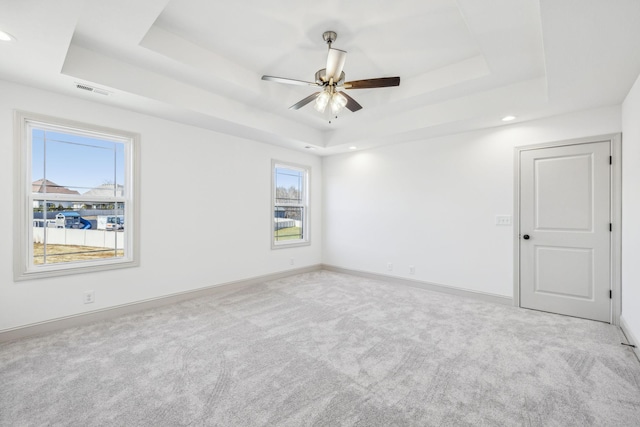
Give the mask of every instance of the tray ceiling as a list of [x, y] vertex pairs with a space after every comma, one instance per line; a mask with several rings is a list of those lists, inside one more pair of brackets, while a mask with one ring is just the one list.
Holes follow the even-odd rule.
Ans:
[[[640, 72], [640, 25], [640, 2], [629, 0], [521, 0], [339, 1], [311, 2], [271, 1], [213, 2], [205, 0], [33, 1], [23, 2], [0, 1], [0, 28], [14, 35], [17, 41], [0, 44], [0, 78], [19, 82], [202, 127], [296, 149], [313, 146], [318, 155], [338, 153], [353, 145], [363, 148], [501, 125], [501, 117], [512, 113], [519, 121], [620, 103]], [[311, 87], [285, 85], [259, 80], [263, 73], [313, 82], [315, 72], [324, 66], [327, 50], [321, 34], [327, 29], [339, 33], [334, 47], [348, 51], [344, 70], [348, 80], [401, 75], [401, 87], [348, 91], [365, 108], [355, 113], [344, 111], [329, 124], [328, 116], [319, 113], [310, 105], [295, 112], [287, 108], [314, 91]], [[78, 83], [96, 87], [108, 94], [93, 93], [76, 89]]]

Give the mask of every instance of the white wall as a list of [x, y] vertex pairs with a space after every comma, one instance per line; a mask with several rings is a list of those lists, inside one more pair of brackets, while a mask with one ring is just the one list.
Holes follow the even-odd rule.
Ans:
[[[0, 81], [0, 190], [5, 217], [13, 216], [13, 108], [141, 133], [141, 267], [120, 270], [14, 283], [12, 272], [13, 221], [0, 221], [0, 307], [0, 331], [57, 318], [208, 286], [321, 263], [321, 162], [318, 157], [159, 119], [132, 112]], [[271, 158], [312, 166], [311, 247], [270, 250], [272, 219], [270, 210]], [[174, 232], [167, 241], [167, 219], [157, 213], [161, 208], [176, 213], [188, 228], [192, 218], [194, 233]], [[95, 289], [96, 303], [88, 305], [82, 304], [82, 291]], [[207, 228], [197, 222], [206, 217]], [[234, 217], [234, 223], [220, 227], [230, 219]], [[295, 259], [295, 266], [289, 266], [290, 257]]]
[[623, 155], [623, 193], [622, 197], [623, 203], [622, 214], [623, 218], [622, 241], [622, 293], [623, 297], [622, 312], [622, 317], [628, 328], [636, 340], [640, 339], [640, 265], [639, 261], [640, 253], [640, 185], [640, 169], [639, 165], [640, 153], [640, 76], [622, 105], [622, 117], [623, 139], [622, 147]]
[[[13, 216], [13, 109], [19, 109], [142, 133], [141, 267], [130, 269], [13, 283], [12, 266], [12, 221], [0, 221], [0, 292], [0, 331], [12, 328], [198, 288], [290, 269], [289, 258], [295, 258], [294, 268], [324, 263], [345, 268], [399, 276], [497, 295], [512, 296], [512, 227], [495, 227], [495, 215], [513, 214], [513, 147], [621, 131], [621, 108], [611, 107], [498, 128], [390, 146], [320, 159], [314, 156], [35, 89], [0, 81], [0, 183], [0, 198], [5, 201], [5, 213]], [[312, 166], [312, 245], [308, 247], [270, 250], [270, 170], [272, 158]], [[640, 210], [640, 197], [630, 185], [640, 178], [629, 164], [640, 155], [640, 90], [638, 82], [624, 104], [624, 218], [636, 218]], [[624, 227], [624, 254], [623, 277], [624, 296], [623, 315], [640, 337], [639, 286], [640, 269], [633, 258], [638, 252], [637, 223], [626, 220]], [[152, 214], [165, 205], [188, 216], [191, 205], [206, 211], [212, 228], [203, 233], [176, 233], [166, 242], [166, 219]], [[96, 303], [89, 305], [82, 304], [82, 291], [95, 289]], [[229, 211], [237, 217], [238, 227], [215, 227], [229, 218]], [[416, 267], [415, 276], [408, 275], [408, 264]], [[395, 264], [393, 272], [387, 272], [387, 261]]]
[[[327, 264], [349, 269], [408, 278], [490, 294], [513, 297], [513, 227], [495, 225], [495, 215], [513, 215], [514, 147], [622, 131], [620, 107], [610, 107], [486, 130], [389, 146], [331, 157], [323, 159], [324, 190], [324, 231], [323, 262]], [[415, 265], [415, 275], [409, 275], [409, 265]], [[393, 272], [387, 270], [387, 262], [393, 263]]]

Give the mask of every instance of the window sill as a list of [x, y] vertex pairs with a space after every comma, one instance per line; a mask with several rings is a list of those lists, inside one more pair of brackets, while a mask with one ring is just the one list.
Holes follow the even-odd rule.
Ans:
[[46, 266], [41, 269], [34, 269], [22, 272], [16, 271], [14, 275], [14, 281], [21, 281], [46, 278], [89, 273], [99, 271], [115, 270], [139, 266], [139, 262], [131, 260], [115, 260], [111, 262], [100, 261], [100, 263], [88, 263], [81, 266], [76, 264], [72, 267], [66, 264]]
[[295, 247], [310, 246], [310, 243], [311, 244], [309, 240], [291, 240], [293, 241], [274, 242], [272, 241], [271, 249], [282, 249]]

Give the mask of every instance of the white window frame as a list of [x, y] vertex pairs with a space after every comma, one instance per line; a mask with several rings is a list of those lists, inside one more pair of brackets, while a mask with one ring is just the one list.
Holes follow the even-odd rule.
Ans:
[[[14, 111], [14, 136], [15, 140], [14, 159], [14, 220], [17, 225], [14, 229], [14, 280], [18, 281], [76, 274], [138, 266], [140, 249], [139, 228], [140, 183], [139, 174], [139, 156], [140, 134], [28, 112]], [[32, 131], [34, 127], [57, 131], [69, 134], [74, 134], [110, 140], [123, 143], [125, 148], [124, 181], [124, 197], [100, 198], [100, 201], [116, 202], [124, 202], [127, 227], [124, 244], [124, 256], [98, 260], [38, 265], [33, 264], [33, 201], [40, 199], [32, 194]], [[80, 195], [58, 194], [47, 194], [45, 199], [53, 201], [71, 201], [84, 202], [90, 200]]]
[[[310, 233], [310, 194], [311, 172], [311, 167], [294, 163], [272, 159], [271, 170], [271, 200], [270, 223], [271, 249], [278, 249], [302, 246], [307, 246], [311, 244]], [[274, 223], [273, 219], [276, 206], [280, 206], [276, 202], [276, 168], [281, 167], [304, 172], [303, 191], [303, 199], [301, 204], [297, 205], [286, 205], [293, 207], [303, 207], [303, 239], [276, 241], [274, 233]]]

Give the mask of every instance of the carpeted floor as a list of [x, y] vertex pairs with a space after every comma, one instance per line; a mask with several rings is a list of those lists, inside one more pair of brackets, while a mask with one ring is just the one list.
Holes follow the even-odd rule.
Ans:
[[0, 425], [5, 426], [385, 426], [640, 426], [640, 364], [629, 348], [619, 345], [623, 338], [618, 328], [607, 324], [498, 305], [345, 275], [323, 271], [305, 274], [82, 327], [3, 345], [0, 349]]

